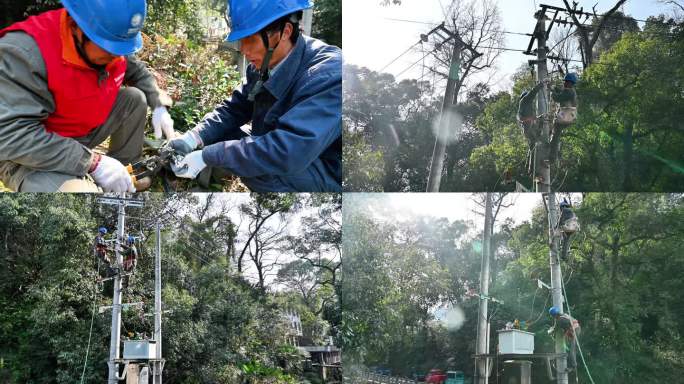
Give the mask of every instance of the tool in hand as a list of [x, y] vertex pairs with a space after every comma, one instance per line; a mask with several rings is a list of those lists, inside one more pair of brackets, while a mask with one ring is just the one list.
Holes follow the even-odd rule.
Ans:
[[137, 181], [149, 176], [150, 177], [154, 176], [166, 166], [169, 165], [174, 164], [179, 161], [182, 157], [181, 155], [177, 154], [173, 148], [166, 146], [162, 146], [159, 150], [159, 155], [148, 157], [135, 163], [127, 165], [127, 169], [134, 183]]

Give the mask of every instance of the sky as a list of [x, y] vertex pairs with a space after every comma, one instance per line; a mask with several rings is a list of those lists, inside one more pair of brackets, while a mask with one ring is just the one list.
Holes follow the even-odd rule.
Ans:
[[[401, 5], [384, 7], [379, 5], [379, 0], [343, 0], [343, 49], [345, 63], [363, 66], [378, 71], [419, 40], [419, 34], [425, 33], [445, 19], [440, 3], [446, 7], [450, 0], [403, 0]], [[563, 0], [498, 0], [504, 30], [511, 32], [533, 33], [536, 21], [532, 15], [540, 3], [563, 7]], [[499, 58], [497, 75], [494, 80], [493, 90], [508, 89], [512, 84], [510, 77], [524, 62], [533, 57], [525, 56], [519, 52], [504, 52]], [[658, 3], [654, 0], [628, 0], [624, 11], [637, 19], [646, 19], [649, 15], [670, 14], [671, 7]], [[412, 51], [403, 56], [384, 71], [396, 75], [424, 56], [419, 46], [417, 50]], [[519, 49], [527, 49], [530, 37], [505, 33], [504, 47]], [[579, 6], [589, 10], [598, 2], [597, 9], [600, 14], [608, 10], [614, 5], [614, 0], [579, 0]], [[417, 64], [398, 78], [418, 78], [422, 76], [421, 64]], [[421, 23], [390, 20], [391, 19], [416, 21]]]
[[[439, 218], [443, 217], [451, 221], [460, 220], [472, 222], [476, 233], [480, 232], [484, 224], [484, 217], [477, 213], [484, 210], [476, 204], [475, 200], [479, 194], [461, 193], [385, 193], [380, 200], [391, 208], [396, 220], [411, 220], [418, 216], [430, 216]], [[534, 208], [542, 204], [541, 194], [531, 193], [507, 194], [504, 205], [511, 205], [501, 209], [497, 217], [497, 223], [501, 223], [510, 218], [517, 226], [531, 219]], [[576, 203], [581, 200], [581, 194], [570, 194], [571, 202]], [[567, 194], [558, 194], [557, 199], [568, 196]]]

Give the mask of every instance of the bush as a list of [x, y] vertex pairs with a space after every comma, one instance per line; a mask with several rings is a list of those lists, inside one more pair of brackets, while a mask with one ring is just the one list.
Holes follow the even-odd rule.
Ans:
[[240, 76], [231, 63], [230, 54], [211, 47], [199, 46], [187, 40], [182, 40], [175, 37], [165, 38], [158, 35], [152, 37], [146, 36], [143, 50], [137, 56], [146, 63], [157, 79], [160, 88], [166, 90], [174, 101], [174, 106], [169, 110], [175, 122], [174, 128], [182, 133], [190, 129], [225, 99], [229, 97], [234, 88], [240, 85]]

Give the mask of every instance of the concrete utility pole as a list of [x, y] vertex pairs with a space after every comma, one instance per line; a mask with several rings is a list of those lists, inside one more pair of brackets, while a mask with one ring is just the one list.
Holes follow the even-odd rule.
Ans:
[[125, 233], [125, 204], [119, 204], [118, 214], [117, 231], [115, 246], [115, 251], [117, 274], [115, 275], [113, 289], [112, 314], [109, 365], [109, 384], [118, 384], [118, 364], [114, 361], [120, 357], [121, 315], [121, 305], [122, 301], [121, 292], [121, 276], [123, 260], [120, 250], [120, 246], [123, 241]]
[[162, 331], [161, 327], [162, 317], [161, 286], [161, 225], [159, 221], [156, 222], [156, 243], [155, 266], [155, 319], [154, 324], [155, 328], [154, 333], [154, 338], [156, 346], [156, 360], [153, 364], [153, 384], [162, 384], [162, 373], [163, 369], [162, 354]]
[[[486, 193], [485, 210], [485, 217], [483, 238], [482, 257], [480, 280], [480, 294], [477, 338], [476, 355], [484, 355], [489, 353], [489, 333], [488, 302], [489, 296], [488, 291], [490, 272], [491, 243], [493, 215], [492, 202], [492, 193]], [[479, 358], [477, 366], [477, 384], [487, 384], [489, 376], [489, 358]]]
[[[547, 116], [549, 95], [545, 85], [537, 95], [538, 99], [538, 115], [542, 116], [541, 125], [540, 140], [535, 147], [535, 172], [534, 179], [536, 192], [550, 192], [551, 175], [550, 168], [551, 162], [549, 158], [550, 152], [550, 138], [551, 134], [549, 120]], [[537, 23], [535, 30], [535, 36], [538, 42], [537, 49], [537, 82], [545, 82], [548, 76], [547, 61], [547, 49], [546, 44], [547, 40], [546, 19], [547, 21], [545, 9], [536, 13]]]
[[118, 211], [117, 232], [115, 244], [115, 252], [117, 273], [114, 277], [113, 286], [112, 316], [110, 346], [110, 354], [108, 362], [109, 371], [108, 380], [108, 384], [117, 384], [120, 379], [119, 372], [119, 365], [118, 361], [120, 354], [121, 318], [122, 299], [121, 292], [121, 278], [123, 259], [120, 251], [121, 245], [124, 241], [125, 231], [125, 206], [131, 206], [142, 207], [144, 203], [140, 200], [126, 199], [124, 194], [120, 197], [103, 197], [96, 200], [100, 203], [118, 206]]
[[[555, 193], [552, 192], [547, 195], [549, 230], [549, 254], [551, 274], [551, 289], [553, 305], [564, 312], [564, 302], [562, 290], [562, 278], [559, 254], [560, 240], [560, 233], [556, 230], [556, 226], [559, 216]], [[566, 371], [567, 360], [563, 357], [556, 357], [556, 375], [558, 384], [568, 384], [568, 374]], [[564, 346], [563, 333], [557, 326], [555, 336], [555, 354], [565, 354]]]
[[462, 46], [461, 39], [457, 36], [453, 49], [448, 81], [441, 111], [437, 135], [432, 157], [431, 166], [429, 175], [427, 192], [439, 192], [443, 167], [443, 162], [447, 143], [446, 138], [450, 124], [450, 113], [456, 103], [457, 96], [455, 93], [459, 80]]

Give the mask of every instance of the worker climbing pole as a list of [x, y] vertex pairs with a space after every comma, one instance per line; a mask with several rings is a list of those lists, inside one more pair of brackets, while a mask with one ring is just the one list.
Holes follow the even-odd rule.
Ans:
[[[534, 156], [535, 168], [534, 178], [535, 188], [537, 192], [550, 192], [551, 183], [549, 153], [550, 130], [549, 126], [548, 103], [547, 88], [543, 87], [537, 96], [538, 106], [538, 112], [541, 118], [539, 126], [540, 130], [535, 147]], [[546, 82], [548, 77], [547, 62], [547, 51], [546, 42], [547, 38], [546, 23], [547, 19], [545, 9], [543, 9], [534, 14], [537, 21], [534, 36], [538, 40], [537, 57], [537, 82], [542, 84]]]
[[[558, 18], [559, 13], [566, 10], [546, 5], [542, 5], [540, 10], [535, 15], [537, 22], [534, 32], [525, 54], [538, 56], [536, 60], [530, 60], [529, 64], [537, 67], [535, 87], [521, 94], [518, 115], [518, 119], [525, 137], [528, 141], [529, 149], [528, 173], [532, 174], [536, 192], [548, 193], [552, 190], [551, 166], [559, 159], [561, 141], [563, 130], [575, 122], [577, 115], [577, 95], [575, 89], [579, 77], [573, 73], [565, 74], [563, 87], [552, 87], [547, 64], [548, 59], [560, 59], [549, 55], [549, 50], [546, 45], [548, 37], [555, 23], [562, 23]], [[537, 112], [533, 109], [532, 99], [536, 94], [537, 100]], [[555, 12], [552, 19], [548, 18], [546, 13], [550, 10]], [[535, 40], [537, 41], [537, 49], [532, 51]], [[555, 103], [555, 108], [551, 102]]]
[[[107, 252], [111, 251], [111, 250], [105, 237], [108, 231], [105, 227], [100, 227], [96, 236], [94, 240], [94, 250], [95, 260], [98, 266], [98, 273], [103, 270], [105, 278], [110, 278], [114, 276], [115, 270], [112, 265], [111, 254]], [[104, 268], [99, 268], [99, 266], [104, 266]]]
[[[551, 290], [553, 306], [562, 314], [563, 310], [564, 300], [562, 286], [562, 277], [559, 253], [559, 249], [561, 238], [561, 233], [557, 230], [559, 219], [556, 200], [556, 194], [552, 192], [543, 196], [547, 199], [546, 204], [548, 214], [549, 256], [551, 275]], [[554, 334], [556, 359], [556, 376], [558, 384], [568, 384], [567, 361], [565, 357], [565, 345], [563, 337], [557, 329]]]
[[580, 226], [577, 217], [572, 209], [572, 205], [565, 199], [559, 204], [560, 212], [560, 217], [556, 229], [561, 235], [561, 241], [562, 247], [560, 256], [563, 261], [567, 261], [569, 252], [570, 242], [571, 236], [580, 229]]
[[125, 232], [125, 207], [130, 206], [139, 207], [143, 207], [143, 201], [131, 199], [126, 199], [125, 196], [121, 198], [116, 198], [106, 197], [97, 199], [100, 203], [118, 206], [118, 215], [114, 262], [117, 273], [114, 276], [112, 310], [112, 318], [110, 348], [110, 354], [108, 363], [109, 369], [108, 384], [116, 384], [123, 378], [119, 373], [119, 365], [121, 334], [122, 283], [122, 270], [123, 262], [122, 245], [126, 239]]

